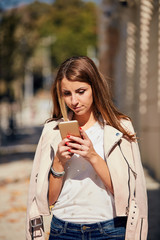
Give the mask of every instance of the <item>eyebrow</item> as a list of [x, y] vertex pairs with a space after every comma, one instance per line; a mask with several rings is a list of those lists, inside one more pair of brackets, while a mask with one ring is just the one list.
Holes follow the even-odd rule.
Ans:
[[[82, 89], [86, 89], [86, 87], [81, 87], [77, 89], [74, 91], [78, 91]], [[62, 89], [62, 91], [71, 91], [67, 89], [66, 89]]]

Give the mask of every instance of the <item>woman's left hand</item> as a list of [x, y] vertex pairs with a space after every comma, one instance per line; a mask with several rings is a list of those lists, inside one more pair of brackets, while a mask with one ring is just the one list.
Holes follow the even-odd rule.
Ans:
[[103, 182], [107, 189], [109, 189], [112, 194], [114, 193], [113, 191], [113, 187], [111, 179], [109, 170], [107, 165], [105, 161], [98, 155], [94, 149], [93, 145], [91, 141], [83, 129], [80, 128], [80, 131], [82, 138], [78, 137], [70, 136], [68, 136], [69, 142], [67, 142], [67, 146], [70, 148], [69, 151], [74, 154], [78, 154], [88, 161], [92, 165], [96, 172], [99, 176]]
[[85, 132], [81, 127], [80, 130], [80, 131], [82, 138], [73, 136], [68, 136], [68, 139], [71, 141], [67, 143], [67, 146], [70, 147], [69, 151], [74, 154], [78, 154], [84, 158], [91, 163], [92, 163], [92, 161], [97, 155], [96, 151], [94, 149], [93, 145], [91, 141]]

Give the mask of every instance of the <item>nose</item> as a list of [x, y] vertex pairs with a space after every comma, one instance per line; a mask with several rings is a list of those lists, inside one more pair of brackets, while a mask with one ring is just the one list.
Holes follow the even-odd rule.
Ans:
[[71, 97], [71, 103], [74, 107], [75, 106], [78, 104], [78, 100], [76, 95], [74, 93]]

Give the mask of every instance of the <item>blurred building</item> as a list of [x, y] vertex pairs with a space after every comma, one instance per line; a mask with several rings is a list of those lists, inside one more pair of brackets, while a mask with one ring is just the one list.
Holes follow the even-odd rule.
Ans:
[[107, 76], [111, 77], [114, 99], [117, 106], [121, 111], [127, 114], [132, 118], [136, 131], [138, 134], [142, 157], [143, 164], [149, 167], [149, 168], [157, 179], [160, 180], [160, 0], [103, 0], [100, 7], [99, 28], [99, 58], [100, 70]]

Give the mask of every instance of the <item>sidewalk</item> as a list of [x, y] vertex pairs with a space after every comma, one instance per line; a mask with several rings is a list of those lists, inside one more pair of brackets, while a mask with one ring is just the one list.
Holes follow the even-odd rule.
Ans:
[[[1, 146], [0, 149], [0, 204], [0, 240], [21, 240], [25, 239], [25, 227], [26, 211], [27, 195], [28, 189], [31, 170], [32, 169], [33, 159], [36, 148], [37, 143], [41, 132], [41, 127], [37, 128], [33, 128], [21, 129], [21, 131], [17, 133], [16, 138], [13, 140], [8, 142], [8, 146]], [[46, 223], [46, 228], [49, 233], [49, 224]]]
[[[41, 132], [41, 128], [30, 128], [22, 130], [23, 134], [19, 134], [17, 139], [16, 139], [7, 147], [0, 147], [0, 189], [1, 193], [0, 202], [0, 240], [21, 240], [25, 239], [25, 227], [26, 209], [27, 195], [29, 180], [30, 175], [32, 167], [32, 162], [37, 143]], [[149, 207], [149, 231], [148, 240], [160, 240], [160, 206], [159, 202], [160, 196], [160, 184], [155, 181], [149, 174], [146, 168], [145, 173], [148, 193]], [[49, 218], [45, 217], [46, 240], [48, 239], [50, 216]]]

